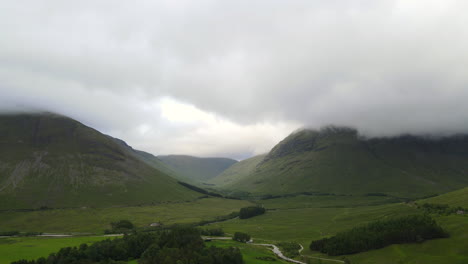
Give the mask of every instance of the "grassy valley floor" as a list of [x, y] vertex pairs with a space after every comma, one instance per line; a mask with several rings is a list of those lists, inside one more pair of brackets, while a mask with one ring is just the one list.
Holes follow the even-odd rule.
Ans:
[[[269, 210], [263, 215], [248, 219], [236, 219], [210, 225], [214, 227], [220, 227], [230, 234], [239, 231], [251, 234], [255, 242], [261, 242], [276, 243], [282, 241], [298, 242], [304, 246], [303, 256], [320, 257], [342, 260], [344, 256], [332, 257], [316, 252], [312, 252], [308, 248], [311, 241], [320, 238], [333, 235], [339, 232], [376, 220], [413, 214], [422, 213], [412, 205], [403, 203], [384, 203], [389, 201], [389, 197], [357, 197], [319, 196], [301, 196], [297, 197], [264, 200], [260, 202]], [[426, 264], [459, 263], [468, 263], [468, 249], [465, 244], [468, 239], [468, 217], [456, 215], [434, 217], [437, 221], [451, 236], [450, 238], [428, 241], [418, 244], [393, 245], [382, 249], [346, 256], [353, 263], [422, 263]], [[310, 259], [311, 263], [320, 263], [315, 259]], [[330, 261], [320, 260], [324, 263], [334, 263]]]
[[106, 239], [112, 239], [112, 237], [96, 236], [85, 236], [81, 237], [59, 237], [55, 238], [47, 237], [22, 237], [0, 238], [0, 264], [9, 264], [10, 262], [22, 259], [33, 260], [42, 257], [46, 257], [51, 253], [55, 252], [64, 247], [69, 247], [78, 246], [84, 243], [89, 244]]
[[[222, 227], [228, 236], [240, 231], [250, 234], [256, 243], [266, 242], [275, 244], [283, 241], [298, 242], [305, 247], [301, 254], [307, 257], [321, 257], [342, 260], [344, 256], [332, 257], [308, 250], [310, 242], [376, 220], [421, 213], [423, 213], [412, 204], [396, 202], [392, 197], [366, 196], [298, 196], [294, 197], [272, 199], [256, 201], [267, 209], [266, 214], [247, 219], [235, 219], [207, 225], [203, 228]], [[149, 206], [116, 208], [51, 210], [27, 212], [0, 212], [0, 226], [5, 230], [53, 232], [86, 232], [101, 233], [112, 221], [127, 219], [139, 226], [146, 226], [150, 223], [159, 221], [165, 224], [182, 223], [192, 223], [216, 218], [238, 210], [253, 203], [248, 201], [230, 200], [215, 198], [208, 198], [191, 202], [164, 204]], [[422, 243], [394, 245], [382, 249], [346, 256], [353, 263], [380, 263], [384, 264], [397, 263], [417, 264], [468, 263], [468, 249], [465, 244], [468, 239], [468, 215], [450, 215], [448, 216], [434, 216], [438, 223], [450, 234], [450, 238], [427, 241]], [[69, 245], [79, 245], [82, 241], [93, 237], [68, 238], [69, 240], [80, 239], [74, 244], [62, 244], [56, 247], [35, 247], [33, 241], [42, 241], [37, 238], [17, 238], [20, 242], [6, 238], [0, 239], [0, 255], [7, 251], [16, 252], [10, 247], [22, 249], [21, 256], [41, 257], [45, 256], [61, 247]], [[206, 244], [224, 247], [234, 245], [241, 249], [247, 264], [266, 263], [282, 263], [278, 258], [274, 261], [257, 259], [263, 256], [274, 256], [268, 248], [228, 241], [213, 241]], [[338, 263], [324, 260], [310, 259], [310, 263]], [[51, 239], [46, 245], [59, 241]], [[40, 251], [41, 255], [35, 254]]]
[[152, 206], [101, 208], [63, 209], [23, 212], [0, 212], [0, 223], [1, 231], [41, 232], [64, 233], [75, 232], [94, 233], [99, 234], [110, 227], [109, 223], [124, 219], [129, 220], [139, 227], [148, 226], [152, 223], [157, 222], [167, 225], [178, 223], [195, 223], [206, 220], [212, 220], [219, 216], [224, 216], [237, 211], [241, 208], [252, 204], [247, 201], [235, 200], [216, 198], [207, 198], [189, 202], [171, 203], [164, 203]]
[[279, 259], [275, 256], [271, 250], [266, 247], [262, 246], [258, 246], [245, 243], [243, 243], [227, 240], [216, 240], [204, 243], [208, 246], [225, 247], [238, 247], [242, 253], [245, 264], [283, 264], [290, 263]]

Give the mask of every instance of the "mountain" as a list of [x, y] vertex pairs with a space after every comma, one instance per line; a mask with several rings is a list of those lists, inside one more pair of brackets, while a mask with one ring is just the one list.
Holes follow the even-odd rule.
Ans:
[[72, 119], [63, 116], [47, 113], [34, 114], [0, 115], [0, 209], [36, 208], [43, 207], [123, 206], [166, 201], [177, 201], [197, 198], [200, 194], [179, 185], [175, 179], [147, 164], [136, 155], [134, 150], [125, 143], [103, 134]]
[[232, 165], [237, 163], [237, 161], [232, 159], [226, 158], [203, 158], [184, 155], [169, 155], [167, 156], [158, 156], [157, 158], [167, 165], [171, 170], [181, 177], [197, 182], [205, 182], [221, 173], [225, 170]]
[[[259, 162], [252, 168], [253, 164], [245, 165], [250, 172], [248, 176], [235, 174], [231, 177], [231, 181], [225, 180], [220, 182], [216, 179], [212, 180], [225, 190], [241, 191], [259, 194], [281, 194], [305, 192], [314, 192], [340, 194], [383, 194], [401, 197], [420, 197], [426, 195], [446, 192], [468, 186], [468, 135], [459, 135], [450, 137], [432, 138], [407, 135], [397, 137], [365, 139], [359, 136], [356, 130], [343, 127], [328, 127], [320, 130], [301, 130], [290, 135], [278, 144]], [[244, 165], [240, 162], [239, 167]]]
[[178, 178], [178, 174], [174, 171], [167, 165], [161, 160], [154, 155], [150, 153], [148, 153], [144, 151], [134, 149], [130, 146], [124, 141], [120, 139], [116, 138], [112, 138], [116, 143], [120, 145], [124, 148], [129, 151], [129, 152], [133, 157], [142, 161], [148, 165], [174, 178]]
[[244, 179], [250, 175], [255, 171], [256, 167], [260, 162], [264, 160], [266, 154], [255, 156], [248, 159], [243, 160], [234, 164], [225, 170], [217, 176], [209, 180], [208, 182], [217, 186], [225, 186], [235, 182], [240, 181]]

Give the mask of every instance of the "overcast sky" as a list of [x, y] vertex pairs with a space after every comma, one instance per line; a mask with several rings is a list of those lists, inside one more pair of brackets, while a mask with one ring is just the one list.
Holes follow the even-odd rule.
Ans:
[[100, 0], [80, 1], [46, 0], [28, 1], [2, 1], [0, 12], [0, 111], [47, 110], [70, 116], [105, 133], [121, 138], [134, 147], [156, 154], [188, 154], [200, 156], [225, 156], [241, 159], [267, 151], [288, 134], [300, 127], [318, 127], [330, 124], [354, 126], [367, 136], [389, 136], [401, 133], [428, 134], [468, 133], [468, 1], [432, 0], [380, 1], [376, 0], [260, 1], [177, 1], [134, 1]]

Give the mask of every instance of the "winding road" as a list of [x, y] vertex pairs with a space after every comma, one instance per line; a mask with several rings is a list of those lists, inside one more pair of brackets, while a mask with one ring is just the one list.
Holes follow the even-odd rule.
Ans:
[[256, 245], [263, 246], [272, 247], [272, 249], [273, 253], [277, 255], [280, 258], [284, 260], [292, 263], [303, 264], [307, 264], [307, 263], [292, 259], [285, 256], [283, 254], [277, 246], [272, 244], [260, 244], [252, 243], [252, 245]]
[[[270, 247], [275, 255], [277, 255], [279, 258], [292, 263], [301, 264], [307, 264], [307, 263], [296, 260], [286, 257], [276, 245], [272, 244], [252, 243], [248, 243], [252, 245], [253, 245]], [[201, 237], [205, 240], [230, 240], [233, 238], [229, 237]], [[344, 261], [334, 259], [330, 259], [317, 257], [313, 257], [307, 256], [309, 258], [318, 259], [328, 261], [336, 262], [340, 263], [344, 263]], [[304, 248], [300, 243], [301, 248], [298, 253], [300, 253]]]

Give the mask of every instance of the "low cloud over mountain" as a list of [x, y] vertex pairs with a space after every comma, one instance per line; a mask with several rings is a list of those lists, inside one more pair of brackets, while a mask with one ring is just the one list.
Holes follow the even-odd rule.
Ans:
[[294, 129], [302, 126], [313, 127], [334, 124], [353, 126], [369, 136], [384, 136], [402, 133], [430, 134], [450, 134], [468, 131], [468, 77], [467, 73], [468, 17], [464, 14], [468, 4], [463, 1], [377, 1], [295, 1], [286, 3], [279, 1], [176, 1], [136, 1], [81, 1], [72, 3], [11, 1], [1, 8], [0, 41], [0, 107], [1, 111], [48, 110], [68, 115], [96, 128], [124, 139], [136, 147], [157, 154], [183, 153], [210, 156], [223, 155], [239, 159], [265, 152]]

